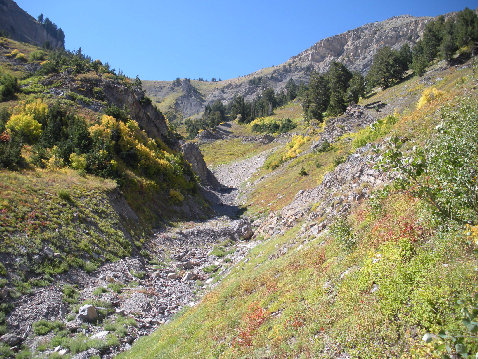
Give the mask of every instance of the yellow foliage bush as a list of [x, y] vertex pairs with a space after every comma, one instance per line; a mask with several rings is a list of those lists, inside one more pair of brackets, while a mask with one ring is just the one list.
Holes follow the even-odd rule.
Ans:
[[22, 113], [18, 114], [13, 114], [10, 118], [6, 124], [6, 128], [11, 132], [19, 136], [28, 143], [34, 143], [40, 136], [42, 132], [41, 125], [38, 121], [35, 120], [33, 115], [26, 113]]
[[465, 234], [474, 244], [478, 246], [478, 225], [473, 226], [468, 224], [466, 226]]
[[422, 95], [419, 100], [417, 105], [417, 109], [420, 109], [427, 104], [439, 98], [445, 94], [446, 93], [433, 87], [431, 88], [427, 88], [423, 91]]
[[299, 148], [311, 139], [307, 136], [297, 135], [299, 136], [294, 136], [292, 140], [287, 144], [286, 148], [288, 149], [286, 153], [284, 154], [283, 159], [285, 161], [296, 157], [303, 151]]
[[32, 115], [34, 119], [40, 123], [45, 123], [48, 111], [48, 105], [45, 103], [39, 98], [29, 103], [27, 103], [23, 106], [22, 107], [22, 112]]
[[51, 154], [52, 154], [47, 163], [47, 168], [52, 170], [64, 167], [64, 162], [60, 155], [59, 150], [57, 146], [54, 146], [51, 150]]
[[13, 49], [15, 50], [12, 50], [10, 54], [6, 55], [9, 57], [15, 57], [21, 52], [17, 49]]
[[84, 154], [79, 155], [75, 153], [71, 153], [69, 158], [70, 160], [71, 168], [72, 168], [79, 171], [84, 171], [87, 165], [86, 155]]

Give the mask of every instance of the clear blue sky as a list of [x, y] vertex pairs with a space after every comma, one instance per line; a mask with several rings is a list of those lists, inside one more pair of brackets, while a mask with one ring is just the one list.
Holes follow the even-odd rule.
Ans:
[[153, 0], [16, 0], [17, 4], [35, 18], [42, 13], [64, 30], [66, 37], [66, 48], [70, 50], [82, 49], [83, 53], [108, 63], [117, 70], [121, 69], [127, 76], [150, 80], [172, 80], [177, 77], [200, 78], [209, 79], [213, 77], [225, 79], [248, 74], [261, 68], [279, 64], [309, 47], [323, 38], [344, 32], [370, 22], [380, 21], [396, 15], [433, 16], [463, 9], [467, 7], [474, 9], [478, 6], [478, 1], [460, 0], [398, 0], [394, 1], [316, 0]]

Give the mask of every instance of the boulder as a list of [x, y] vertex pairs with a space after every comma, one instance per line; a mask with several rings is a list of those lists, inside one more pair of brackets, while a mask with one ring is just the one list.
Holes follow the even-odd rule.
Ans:
[[250, 239], [253, 235], [253, 231], [250, 222], [244, 219], [241, 219], [234, 224], [234, 232], [238, 238], [236, 239], [241, 239], [246, 240]]
[[23, 342], [23, 338], [19, 336], [12, 333], [7, 333], [0, 337], [0, 342], [3, 342], [7, 344], [12, 347], [22, 343]]
[[77, 318], [83, 321], [90, 321], [90, 322], [95, 320], [98, 318], [98, 314], [96, 308], [92, 305], [85, 305], [79, 308], [79, 313], [77, 317]]
[[178, 279], [181, 277], [176, 273], [170, 273], [167, 275], [167, 279], [173, 280]]
[[199, 278], [197, 274], [192, 272], [189, 272], [187, 273], [183, 276], [182, 281], [184, 281], [195, 280]]
[[110, 332], [105, 330], [103, 331], [99, 331], [101, 332], [96, 333], [89, 338], [93, 339], [97, 339], [104, 340], [109, 333]]

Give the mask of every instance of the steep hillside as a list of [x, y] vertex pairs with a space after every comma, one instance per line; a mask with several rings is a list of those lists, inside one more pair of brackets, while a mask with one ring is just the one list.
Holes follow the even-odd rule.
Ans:
[[260, 70], [252, 74], [238, 78], [217, 82], [208, 82], [192, 80], [178, 80], [174, 82], [156, 81], [145, 81], [145, 89], [148, 94], [164, 113], [181, 114], [186, 117], [202, 112], [206, 104], [219, 100], [227, 103], [236, 95], [242, 95], [247, 100], [251, 100], [262, 92], [265, 88], [270, 87], [277, 92], [283, 90], [288, 80], [292, 78], [298, 83], [303, 82], [308, 83], [310, 74], [314, 70], [325, 72], [333, 61], [339, 61], [352, 70], [358, 71], [364, 74], [370, 68], [373, 57], [380, 47], [387, 46], [397, 49], [406, 43], [413, 44], [419, 39], [427, 22], [430, 18], [418, 18], [410, 16], [397, 16], [381, 22], [371, 23], [335, 36], [321, 40], [305, 51], [293, 57], [283, 64], [273, 67]]
[[[0, 333], [0, 356], [7, 357], [18, 351], [22, 342], [29, 349], [41, 345], [30, 336], [43, 332], [34, 326], [48, 319], [64, 320], [70, 307], [79, 302], [80, 289], [86, 289], [85, 300], [90, 299], [89, 284], [97, 279], [96, 270], [109, 275], [117, 268], [111, 263], [128, 257], [127, 264], [115, 264], [121, 266], [130, 266], [128, 283], [144, 279], [145, 264], [155, 260], [156, 246], [152, 244], [152, 233], [164, 228], [173, 221], [206, 219], [214, 213], [199, 192], [201, 175], [209, 175], [200, 153], [193, 145], [182, 148], [177, 135], [169, 129], [167, 121], [146, 96], [139, 82], [118, 75], [98, 60], [93, 61], [81, 54], [60, 50], [50, 51], [2, 37], [0, 41]], [[124, 333], [102, 348], [106, 354], [118, 347], [120, 338], [127, 344]], [[177, 291], [186, 293], [184, 299], [193, 296], [193, 289], [182, 285]], [[169, 312], [178, 306], [178, 301], [171, 301]], [[132, 336], [142, 334], [131, 325]], [[97, 306], [104, 307], [112, 308], [110, 303]], [[99, 286], [110, 284], [103, 281]]]
[[[254, 250], [228, 273], [219, 285], [208, 293], [201, 302], [189, 308], [151, 335], [140, 340], [120, 358], [278, 358], [293, 357], [316, 358], [354, 358], [401, 357], [438, 358], [447, 353], [458, 358], [477, 353], [478, 345], [475, 334], [477, 280], [476, 269], [477, 236], [476, 185], [477, 128], [474, 120], [478, 113], [476, 63], [476, 57], [464, 64], [448, 67], [443, 61], [435, 63], [423, 77], [416, 76], [362, 100], [340, 117], [327, 119], [324, 125], [275, 137], [267, 149], [258, 141], [254, 147], [258, 154], [250, 154], [251, 133], [247, 129], [221, 125], [216, 132], [223, 139], [207, 141], [201, 145], [218, 178], [230, 178], [239, 192], [248, 215], [255, 218]], [[213, 147], [234, 149], [240, 158], [233, 161], [226, 150], [217, 152]]]
[[0, 0], [0, 31], [3, 35], [15, 40], [30, 43], [39, 46], [46, 46], [50, 48], [64, 48], [64, 35], [62, 29], [57, 29], [51, 21], [45, 25], [40, 23], [22, 9], [12, 0]]
[[[478, 252], [478, 81], [477, 72], [478, 16], [467, 8], [452, 18], [430, 21], [412, 52], [383, 48], [374, 59], [366, 90], [364, 79], [335, 63], [326, 76], [314, 76], [309, 86], [282, 94], [266, 91], [259, 102], [247, 105], [237, 98], [231, 112], [219, 102], [207, 107], [193, 141], [184, 141], [146, 94], [140, 79], [131, 80], [78, 51], [50, 50], [0, 37], [0, 357], [13, 358], [155, 358], [407, 358], [468, 357], [478, 355], [478, 296], [476, 263]], [[290, 60], [298, 76], [306, 76], [312, 62], [319, 67], [346, 53], [354, 54], [348, 43], [359, 43], [358, 62], [347, 63], [354, 70], [367, 65], [367, 48], [373, 52], [381, 45], [411, 41], [425, 19], [397, 17], [322, 41], [321, 45]], [[229, 84], [177, 80], [158, 90], [176, 112], [183, 107], [191, 111], [215, 93], [242, 94], [241, 85], [253, 92], [272, 80], [279, 86], [290, 73], [283, 64]]]

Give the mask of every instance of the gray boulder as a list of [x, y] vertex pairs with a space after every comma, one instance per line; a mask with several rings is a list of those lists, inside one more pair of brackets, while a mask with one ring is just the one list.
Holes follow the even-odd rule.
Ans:
[[92, 305], [85, 305], [79, 308], [79, 313], [77, 316], [77, 318], [83, 321], [88, 321], [90, 322], [95, 320], [98, 318], [98, 314], [96, 308]]

